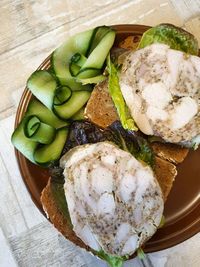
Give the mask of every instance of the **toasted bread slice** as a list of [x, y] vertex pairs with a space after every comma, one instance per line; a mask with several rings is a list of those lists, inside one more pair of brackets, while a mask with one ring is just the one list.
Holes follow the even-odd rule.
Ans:
[[99, 84], [95, 86], [95, 87], [87, 104], [85, 111], [85, 116], [92, 122], [98, 126], [102, 128], [105, 128], [110, 125], [115, 121], [119, 119], [118, 115], [111, 97], [108, 91], [108, 81], [106, 80]]
[[44, 210], [48, 216], [48, 217], [55, 227], [69, 240], [80, 247], [84, 248], [88, 250], [88, 247], [84, 244], [82, 240], [78, 238], [74, 232], [73, 233], [72, 227], [68, 213], [67, 205], [64, 193], [63, 184], [60, 184], [52, 181], [52, 179], [50, 178], [47, 185], [43, 190], [41, 196], [41, 201]]
[[171, 162], [176, 164], [180, 163], [184, 160], [187, 155], [189, 151], [188, 149], [175, 144], [154, 142], [156, 143], [152, 143], [151, 146], [155, 154], [159, 156], [160, 158], [165, 159]]
[[141, 37], [141, 35], [135, 35], [133, 36], [129, 36], [125, 39], [119, 43], [119, 48], [122, 48], [130, 50], [136, 50], [139, 44]]
[[164, 201], [166, 201], [172, 187], [174, 181], [177, 174], [177, 170], [175, 165], [174, 164], [169, 162], [166, 160], [162, 159], [157, 156], [155, 158], [155, 166], [154, 171], [157, 179], [161, 188], [163, 193]]

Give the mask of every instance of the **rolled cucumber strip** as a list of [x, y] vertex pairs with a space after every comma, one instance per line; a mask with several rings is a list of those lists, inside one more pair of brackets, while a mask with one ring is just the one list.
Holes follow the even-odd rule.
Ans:
[[71, 118], [73, 121], [78, 121], [86, 119], [85, 118], [84, 114], [85, 108], [85, 106], [81, 108], [78, 112], [74, 114]]
[[35, 161], [33, 155], [35, 150], [39, 143], [32, 140], [26, 137], [24, 133], [24, 126], [27, 121], [27, 120], [26, 116], [17, 127], [12, 135], [11, 139], [12, 143], [15, 147], [18, 150], [28, 159], [32, 162], [35, 163]]
[[20, 151], [27, 159], [34, 163], [36, 163], [34, 158], [34, 154], [37, 149], [41, 143], [46, 144], [53, 143], [56, 137], [57, 133], [58, 132], [54, 129], [58, 129], [62, 128], [67, 130], [67, 126], [71, 123], [63, 121], [59, 118], [39, 101], [36, 99], [32, 99], [29, 104], [27, 110], [24, 117], [18, 126], [15, 130], [12, 135], [11, 140], [16, 149]]
[[26, 112], [26, 116], [34, 115], [38, 117], [40, 120], [40, 121], [53, 127], [57, 129], [69, 125], [69, 122], [64, 121], [62, 120], [58, 117], [50, 110], [41, 103], [41, 102], [34, 98], [34, 99], [31, 100], [29, 104]]
[[87, 69], [83, 69], [80, 71], [79, 72], [76, 76], [76, 79], [83, 79], [95, 77], [101, 74], [101, 70], [99, 69], [89, 68]]
[[34, 153], [33, 157], [34, 157], [35, 162], [41, 165], [48, 166], [48, 164], [59, 159], [60, 157], [67, 138], [68, 132], [68, 128], [65, 127], [58, 130], [57, 131], [56, 136], [54, 140], [51, 144], [42, 146], [37, 148]]
[[[61, 119], [67, 120], [72, 116], [82, 107], [83, 107], [89, 98], [91, 93], [88, 91], [73, 91], [67, 86], [61, 86], [57, 87], [56, 81], [52, 75], [46, 71], [37, 71], [32, 74], [28, 81], [28, 87], [37, 98], [49, 109], [50, 109]], [[87, 70], [90, 71], [92, 70]], [[33, 114], [36, 115], [38, 114]]]
[[55, 50], [52, 55], [52, 65], [57, 78], [58, 78], [61, 84], [69, 86], [72, 90], [86, 90], [86, 86], [84, 86], [81, 84], [76, 82], [72, 76], [69, 69], [69, 65], [74, 54], [79, 53], [83, 55], [85, 55], [88, 49], [90, 42], [94, 29], [93, 29], [75, 35], [75, 36], [70, 37], [66, 42]]
[[52, 56], [52, 65], [56, 76], [62, 85], [66, 85], [70, 87], [72, 91], [79, 90], [85, 90], [90, 88], [89, 82], [84, 85], [80, 83], [79, 84], [79, 80], [93, 77], [98, 76], [103, 72], [102, 68], [103, 68], [105, 60], [114, 42], [115, 38], [115, 31], [109, 27], [105, 26], [102, 26], [76, 35], [70, 38], [61, 46], [55, 50]]
[[102, 69], [103, 65], [110, 50], [114, 43], [115, 37], [115, 31], [113, 30], [111, 30], [107, 32], [107, 33], [102, 39], [96, 47], [91, 53], [84, 64], [83, 65], [80, 71], [83, 69], [93, 69], [91, 68], [98, 69]]
[[65, 86], [60, 86], [62, 87], [58, 87], [55, 91], [55, 95], [54, 98], [53, 105], [62, 105], [67, 102], [70, 98], [72, 94], [72, 93], [69, 87]]
[[61, 106], [54, 106], [54, 113], [62, 119], [66, 119], [65, 120], [70, 118], [74, 115], [85, 105], [88, 100], [90, 96], [90, 92], [86, 91], [73, 91], [72, 94], [71, 98], [66, 103]]
[[83, 84], [96, 84], [101, 82], [105, 80], [106, 80], [107, 77], [104, 75], [99, 75], [94, 77], [82, 79], [77, 79]]
[[56, 133], [56, 129], [49, 125], [41, 122], [39, 118], [37, 116], [33, 115], [28, 117], [27, 116], [26, 122], [24, 126], [24, 132], [25, 136], [31, 140], [44, 144], [49, 144], [54, 140]]
[[77, 66], [82, 67], [85, 62], [86, 62], [87, 58], [83, 55], [79, 53], [75, 53], [71, 58], [71, 63], [75, 63]]
[[86, 54], [86, 56], [90, 55], [92, 51], [93, 51], [103, 38], [110, 30], [111, 32], [111, 28], [107, 26], [98, 26], [100, 27], [96, 27], [94, 30], [91, 40], [88, 50]]
[[40, 71], [35, 71], [30, 77], [28, 80], [27, 85], [28, 87], [38, 100], [39, 99], [48, 109], [52, 110], [54, 105], [54, 104], [59, 105], [63, 104], [64, 103], [70, 98], [71, 94], [71, 89], [67, 86], [62, 86], [58, 87], [57, 83], [54, 77], [48, 71], [42, 70], [38, 70]]
[[12, 143], [15, 147], [18, 150], [29, 160], [34, 163], [41, 165], [46, 166], [51, 162], [49, 161], [55, 161], [59, 159], [65, 143], [68, 133], [68, 127], [64, 127], [57, 130], [55, 136], [54, 140], [49, 144], [42, 144], [38, 142], [26, 137], [24, 133], [24, 128], [29, 118], [30, 117], [24, 117], [20, 124], [19, 125], [15, 130], [11, 138]]
[[57, 89], [57, 84], [55, 79], [48, 71], [42, 70], [37, 70], [31, 75], [27, 82], [27, 85], [28, 87], [31, 91], [45, 106], [51, 110], [52, 108], [56, 87]]

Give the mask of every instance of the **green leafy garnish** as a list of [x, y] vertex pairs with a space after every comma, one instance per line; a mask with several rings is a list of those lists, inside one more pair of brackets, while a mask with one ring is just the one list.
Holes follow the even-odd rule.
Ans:
[[149, 165], [153, 166], [154, 164], [154, 156], [152, 150], [149, 145], [146, 139], [142, 138], [139, 138], [138, 140], [138, 144], [140, 148], [139, 152], [138, 153], [137, 158], [138, 158], [143, 161], [147, 163]]
[[191, 34], [184, 30], [180, 28], [170, 24], [161, 24], [148, 30], [144, 33], [139, 44], [138, 48], [143, 48], [154, 43], [160, 43], [164, 44], [169, 45], [171, 49], [179, 50], [192, 55], [198, 55], [198, 42], [196, 38]]
[[197, 135], [196, 137], [192, 139], [190, 146], [191, 148], [192, 146], [193, 150], [197, 150], [199, 146], [200, 142], [200, 135]]
[[63, 154], [67, 152], [72, 148], [76, 146], [85, 144], [90, 143], [95, 143], [99, 142], [108, 141], [112, 142], [118, 146], [119, 148], [132, 154], [136, 158], [145, 162], [149, 165], [153, 167], [154, 165], [154, 154], [147, 140], [145, 139], [143, 134], [139, 131], [128, 131], [123, 128], [120, 121], [116, 121], [108, 127], [103, 130], [99, 127], [89, 122], [75, 122], [71, 125], [67, 141], [63, 150]]
[[110, 55], [107, 58], [107, 66], [109, 74], [108, 84], [109, 92], [111, 96], [116, 108], [121, 122], [124, 129], [137, 131], [138, 130], [135, 124], [133, 119], [130, 114], [127, 106], [122, 95], [119, 83], [118, 73], [117, 69], [113, 63], [111, 62]]
[[136, 158], [145, 162], [152, 167], [154, 166], [154, 155], [152, 150], [148, 142], [139, 131], [128, 131], [124, 130], [124, 129], [119, 121], [114, 122], [114, 123], [104, 130], [104, 134], [110, 131], [112, 131], [113, 134], [108, 135], [107, 139], [108, 141], [112, 141], [117, 144], [120, 148], [132, 154]]
[[146, 256], [142, 248], [141, 247], [137, 249], [137, 257], [142, 260], [144, 260]]
[[128, 256], [113, 256], [109, 254], [108, 254], [102, 250], [98, 251], [95, 251], [95, 254], [100, 258], [106, 261], [110, 267], [122, 267], [125, 260], [126, 261], [128, 258]]
[[159, 229], [163, 227], [165, 223], [165, 218], [163, 214], [159, 225], [158, 228]]

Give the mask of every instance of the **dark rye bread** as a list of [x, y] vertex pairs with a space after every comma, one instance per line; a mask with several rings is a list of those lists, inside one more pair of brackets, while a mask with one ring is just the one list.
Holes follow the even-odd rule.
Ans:
[[156, 143], [152, 143], [151, 146], [153, 150], [156, 155], [163, 159], [165, 159], [175, 164], [181, 163], [185, 158], [187, 155], [189, 151], [188, 149], [175, 144], [154, 142]]
[[64, 193], [63, 184], [57, 183], [52, 181], [52, 179], [50, 178], [47, 185], [43, 190], [41, 196], [41, 202], [43, 206], [43, 208], [49, 219], [55, 227], [62, 235], [75, 244], [80, 247], [88, 250], [88, 246], [85, 245], [82, 240], [78, 238], [72, 229], [72, 225], [71, 224]]
[[176, 166], [168, 161], [157, 156], [155, 156], [155, 163], [154, 172], [156, 176], [158, 182], [160, 186], [163, 193], [164, 202], [165, 201], [166, 201], [171, 189], [175, 178], [177, 174], [177, 171]]
[[108, 91], [108, 84], [107, 80], [103, 82], [95, 86], [95, 87], [87, 104], [85, 111], [85, 115], [89, 120], [102, 128], [105, 128], [113, 123], [114, 121], [119, 120], [118, 114], [117, 113], [113, 102]]

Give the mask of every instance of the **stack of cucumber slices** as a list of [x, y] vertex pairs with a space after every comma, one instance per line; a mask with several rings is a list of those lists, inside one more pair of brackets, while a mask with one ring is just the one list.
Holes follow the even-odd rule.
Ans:
[[78, 34], [70, 38], [52, 53], [51, 62], [51, 67], [47, 70], [38, 70], [33, 73], [28, 80], [27, 86], [34, 96], [29, 103], [27, 110], [21, 122], [15, 130], [12, 136], [12, 143], [25, 157], [34, 163], [47, 167], [51, 162], [59, 159], [68, 135], [68, 129], [71, 122], [75, 120], [80, 120], [84, 119], [84, 108], [89, 98], [94, 85], [104, 80], [107, 77], [103, 74], [105, 67], [105, 60], [115, 40], [115, 31], [109, 27], [105, 26], [101, 26]]

